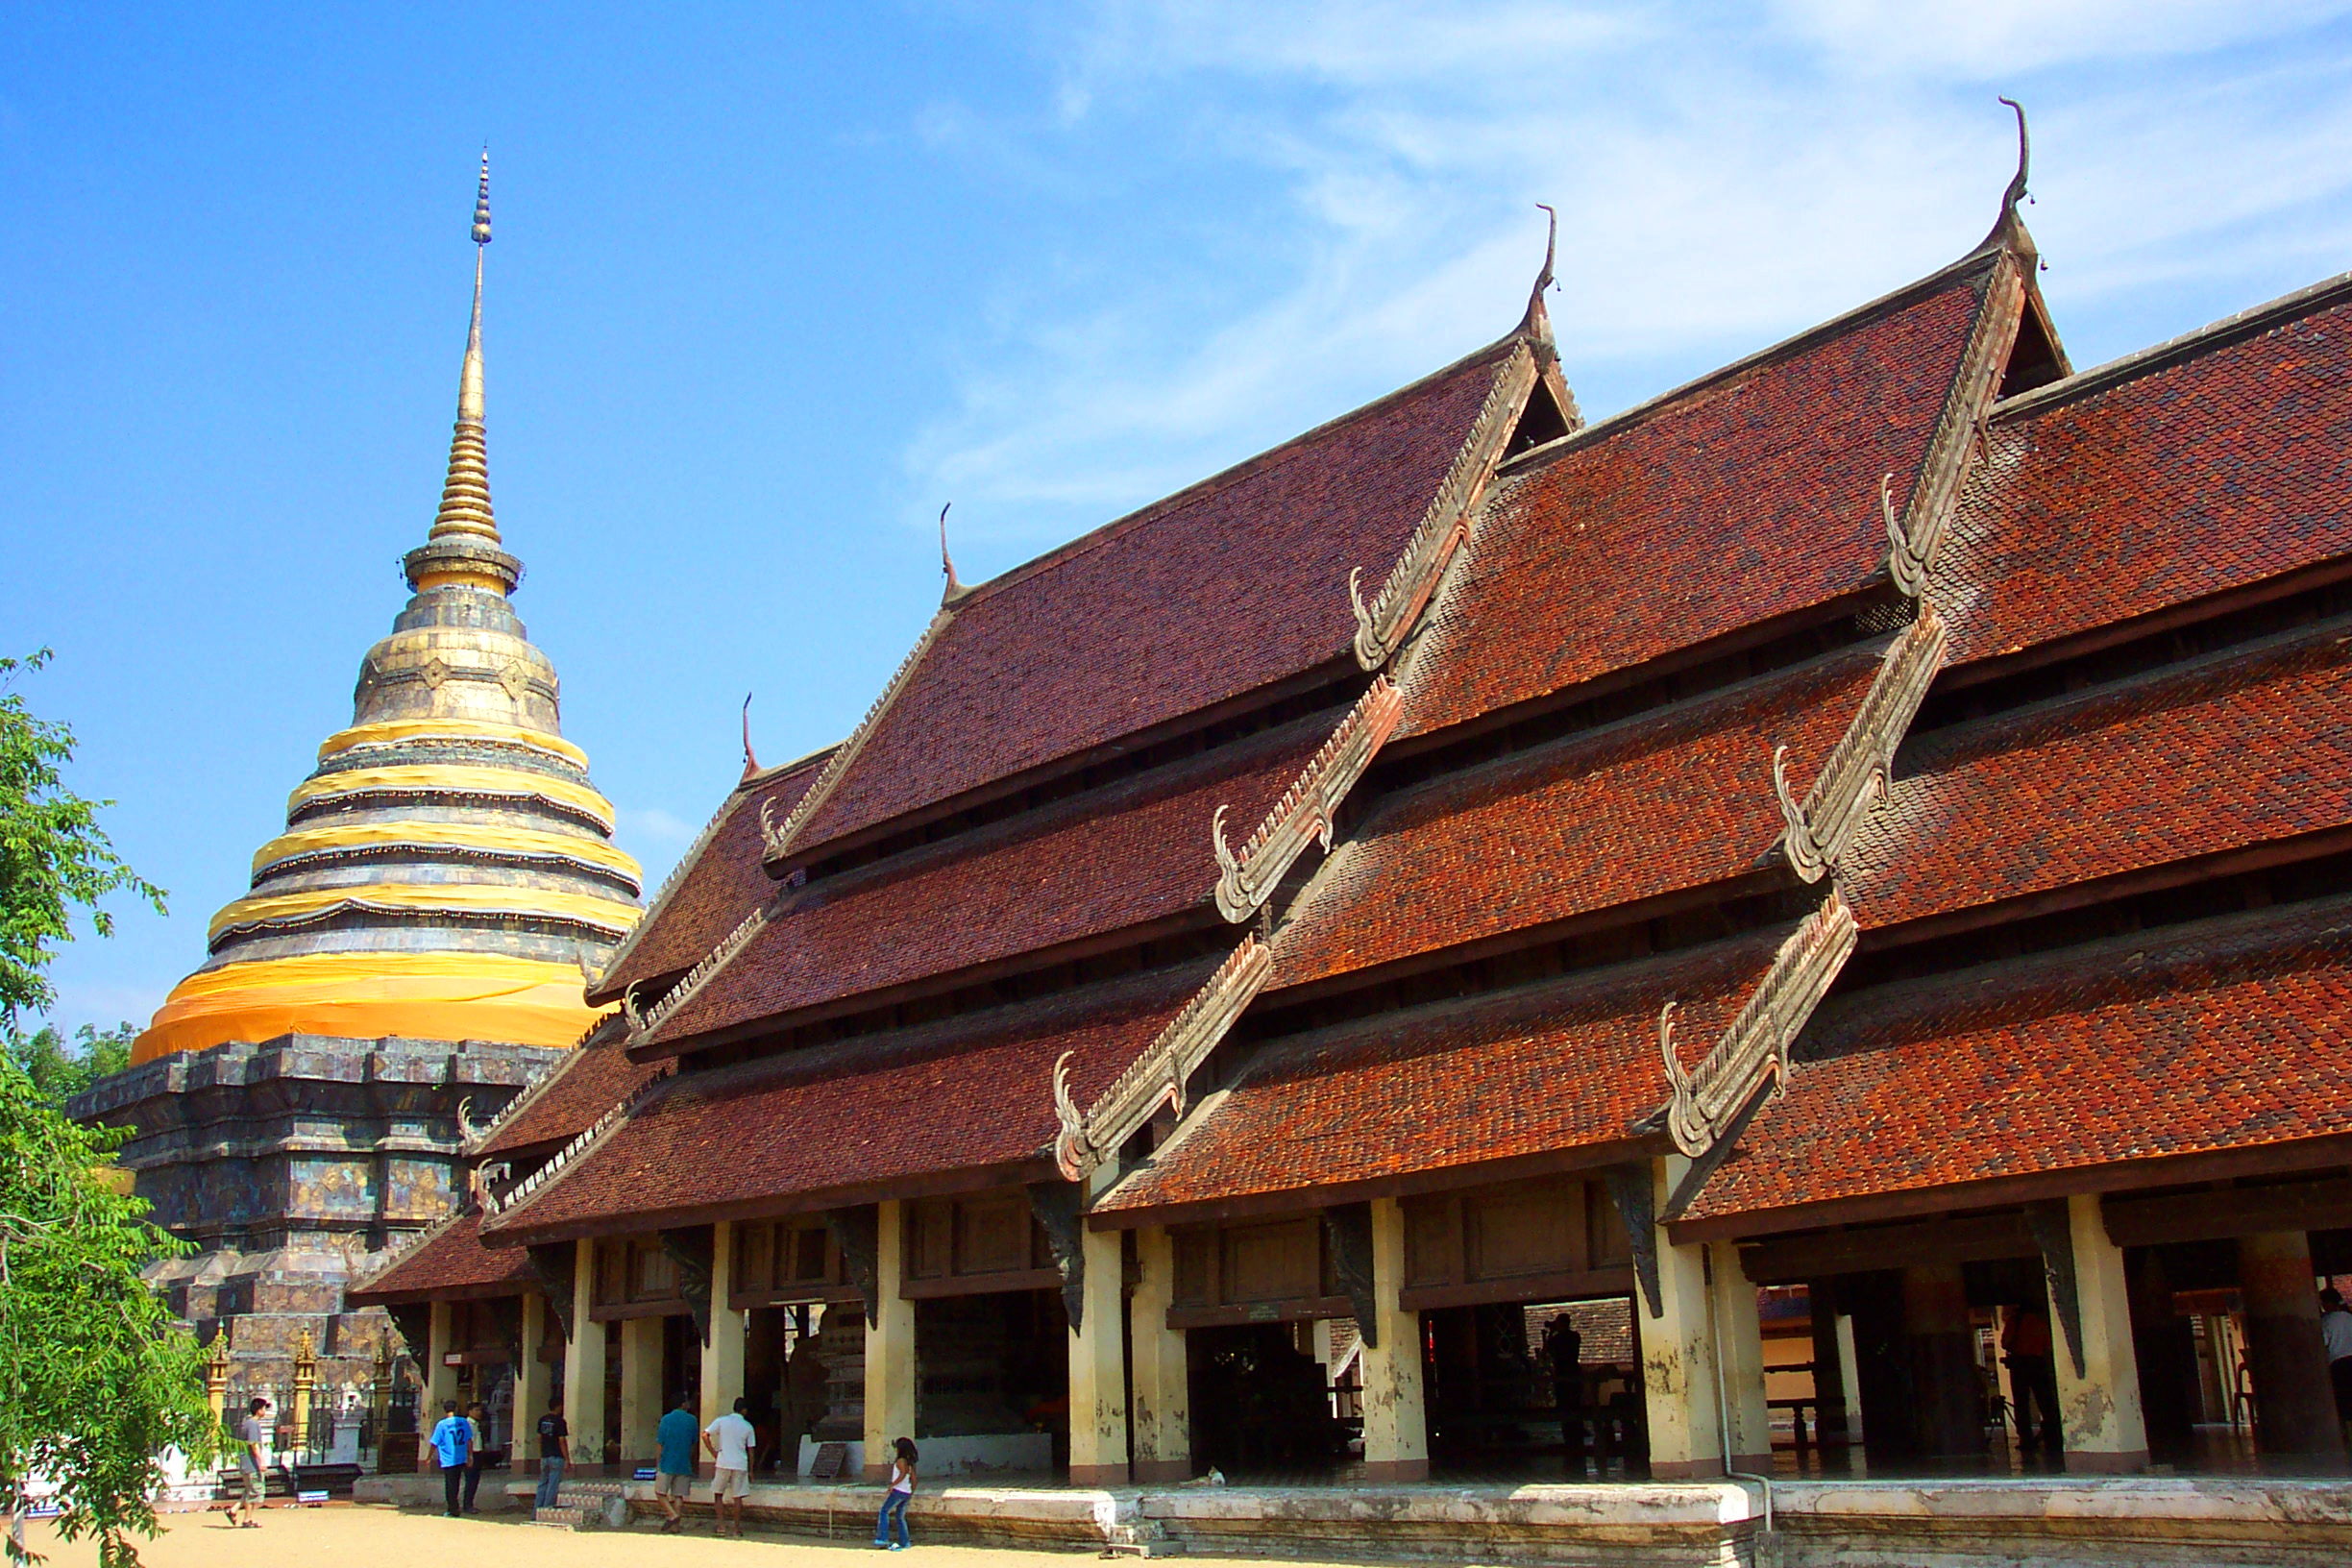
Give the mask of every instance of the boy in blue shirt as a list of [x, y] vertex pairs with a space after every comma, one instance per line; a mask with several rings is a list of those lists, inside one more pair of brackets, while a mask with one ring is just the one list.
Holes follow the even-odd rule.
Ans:
[[445, 1483], [445, 1515], [453, 1518], [460, 1516], [462, 1486], [473, 1449], [473, 1426], [458, 1410], [456, 1401], [444, 1401], [444, 1415], [429, 1436]]
[[681, 1393], [676, 1406], [662, 1417], [655, 1432], [659, 1453], [655, 1495], [667, 1517], [662, 1528], [665, 1533], [680, 1531], [684, 1525], [679, 1504], [685, 1499], [696, 1473], [698, 1445], [700, 1430], [690, 1393]]

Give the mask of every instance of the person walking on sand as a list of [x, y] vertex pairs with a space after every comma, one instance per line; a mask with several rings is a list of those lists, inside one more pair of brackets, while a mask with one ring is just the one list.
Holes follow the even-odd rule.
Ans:
[[751, 1452], [757, 1438], [756, 1430], [745, 1414], [747, 1399], [735, 1398], [731, 1411], [715, 1418], [703, 1432], [703, 1443], [714, 1458], [713, 1506], [715, 1533], [727, 1534], [728, 1504], [733, 1503], [733, 1535], [741, 1540], [744, 1502], [747, 1492]]
[[240, 1492], [229, 1510], [230, 1523], [236, 1528], [259, 1528], [254, 1516], [265, 1494], [266, 1482], [262, 1453], [269, 1439], [269, 1400], [257, 1396], [249, 1402], [248, 1411], [236, 1426], [234, 1446], [237, 1452]]
[[540, 1447], [540, 1475], [535, 1502], [536, 1509], [551, 1509], [557, 1507], [564, 1471], [569, 1460], [568, 1425], [564, 1417], [562, 1397], [559, 1393], [551, 1400], [548, 1411], [539, 1418], [536, 1429]]
[[918, 1448], [910, 1438], [902, 1436], [894, 1441], [894, 1459], [887, 1492], [877, 1518], [875, 1547], [895, 1551], [905, 1549], [912, 1544], [905, 1514], [917, 1486]]
[[664, 1533], [679, 1532], [685, 1526], [680, 1505], [687, 1497], [696, 1473], [698, 1425], [692, 1408], [694, 1395], [682, 1392], [675, 1407], [662, 1417], [655, 1430], [658, 1454], [655, 1498], [666, 1515], [662, 1530]]
[[461, 1517], [462, 1490], [473, 1444], [471, 1422], [461, 1414], [454, 1399], [443, 1403], [443, 1417], [433, 1428], [429, 1440], [442, 1474], [445, 1495], [445, 1517]]

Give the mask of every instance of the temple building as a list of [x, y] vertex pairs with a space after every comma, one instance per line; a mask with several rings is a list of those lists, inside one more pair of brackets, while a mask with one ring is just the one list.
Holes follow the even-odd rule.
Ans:
[[321, 1385], [339, 1390], [371, 1383], [386, 1342], [382, 1313], [346, 1311], [340, 1295], [348, 1275], [444, 1215], [464, 1183], [457, 1151], [466, 1118], [486, 1120], [574, 1046], [598, 1015], [580, 998], [581, 976], [607, 960], [638, 917], [639, 867], [612, 842], [614, 809], [590, 780], [586, 754], [560, 736], [557, 674], [510, 604], [524, 565], [504, 549], [491, 504], [484, 436], [481, 258], [490, 236], [486, 156], [475, 216], [476, 278], [455, 423], [439, 508], [424, 542], [403, 559], [412, 598], [360, 664], [352, 725], [326, 738], [313, 772], [289, 796], [285, 831], [255, 852], [251, 890], [211, 918], [206, 963], [175, 988], [135, 1047], [133, 1067], [84, 1095], [75, 1114], [136, 1130], [122, 1158], [159, 1222], [202, 1250], [160, 1266], [159, 1285], [207, 1337], [226, 1334], [235, 1392], [283, 1390], [289, 1347], [306, 1331], [322, 1357]]
[[[1089, 1486], [1323, 1474], [1346, 1484], [1945, 1469], [2102, 1475], [2166, 1465], [2343, 1464], [2314, 1301], [2318, 1275], [2352, 1270], [2352, 276], [2099, 368], [2075, 370], [2038, 287], [2022, 157], [1991, 233], [1941, 270], [1649, 403], [1587, 423], [1569, 388], [1544, 308], [1551, 258], [1511, 331], [1404, 388], [983, 584], [958, 582], [860, 724], [826, 754], [746, 776], [588, 993], [619, 1014], [474, 1144], [481, 1199], [364, 1284], [453, 1364], [502, 1353], [564, 1394], [582, 1457], [644, 1460], [668, 1402], [751, 1400], [776, 1480], [837, 1463], [878, 1476], [898, 1434], [923, 1444], [926, 1476], [1009, 1469]], [[1738, 1561], [1752, 1519], [1700, 1512], [1687, 1560]]]

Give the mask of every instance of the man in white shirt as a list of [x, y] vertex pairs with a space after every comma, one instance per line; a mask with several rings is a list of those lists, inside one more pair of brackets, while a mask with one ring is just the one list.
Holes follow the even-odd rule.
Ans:
[[2320, 1292], [2321, 1327], [2325, 1351], [2330, 1362], [2332, 1390], [2340, 1422], [2352, 1432], [2352, 1311], [2348, 1311], [2341, 1295], [2331, 1286]]
[[717, 1418], [703, 1430], [704, 1446], [714, 1457], [713, 1499], [715, 1533], [727, 1534], [728, 1506], [733, 1505], [733, 1535], [742, 1538], [743, 1504], [747, 1492], [751, 1454], [756, 1444], [756, 1430], [744, 1414], [747, 1400], [738, 1397], [731, 1411]]

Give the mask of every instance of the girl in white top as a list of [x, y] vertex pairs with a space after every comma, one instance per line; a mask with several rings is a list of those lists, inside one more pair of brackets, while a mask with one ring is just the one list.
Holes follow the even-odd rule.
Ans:
[[876, 1547], [894, 1551], [906, 1549], [912, 1542], [904, 1514], [917, 1486], [918, 1449], [911, 1439], [903, 1436], [894, 1440], [894, 1459], [888, 1490], [877, 1518]]

